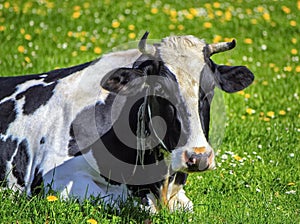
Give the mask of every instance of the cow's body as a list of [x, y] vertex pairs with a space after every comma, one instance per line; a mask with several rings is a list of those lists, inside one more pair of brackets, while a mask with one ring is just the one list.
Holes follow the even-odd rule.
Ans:
[[[173, 209], [180, 207], [192, 209], [192, 204], [185, 194], [183, 189], [186, 179], [186, 173], [214, 168], [214, 155], [208, 141], [209, 107], [215, 85], [228, 92], [238, 91], [249, 85], [253, 79], [251, 72], [244, 67], [217, 66], [208, 57], [214, 53], [220, 51], [192, 36], [166, 38], [157, 46], [153, 47], [151, 54], [146, 51], [146, 45], [139, 50], [128, 50], [104, 55], [101, 59], [71, 68], [58, 70], [38, 75], [6, 78], [0, 78], [0, 181], [4, 181], [6, 186], [32, 194], [38, 190], [42, 184], [46, 190], [50, 188], [61, 192], [62, 197], [76, 196], [82, 199], [91, 196], [101, 196], [106, 203], [115, 203], [119, 199], [126, 200], [128, 195], [138, 196], [153, 211], [157, 210], [159, 201]], [[162, 121], [155, 121], [154, 117], [161, 117]]]

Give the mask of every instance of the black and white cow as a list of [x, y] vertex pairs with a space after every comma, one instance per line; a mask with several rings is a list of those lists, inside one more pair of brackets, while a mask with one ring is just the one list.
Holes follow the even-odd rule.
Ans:
[[235, 48], [235, 41], [215, 44], [208, 44], [193, 36], [173, 36], [165, 38], [160, 42], [152, 45], [146, 44], [147, 32], [139, 43], [139, 50], [135, 49], [110, 53], [97, 60], [69, 68], [56, 70], [41, 74], [16, 77], [0, 77], [0, 180], [3, 186], [31, 194], [35, 193], [42, 189], [59, 191], [62, 198], [75, 197], [82, 199], [92, 196], [101, 197], [105, 203], [116, 204], [120, 200], [125, 201], [130, 195], [140, 198], [140, 202], [154, 212], [163, 204], [171, 210], [182, 208], [192, 210], [193, 204], [186, 196], [183, 187], [189, 172], [198, 172], [215, 168], [214, 153], [208, 141], [210, 105], [216, 86], [227, 92], [235, 92], [243, 89], [252, 83], [254, 76], [246, 67], [217, 65], [209, 57], [214, 54]]

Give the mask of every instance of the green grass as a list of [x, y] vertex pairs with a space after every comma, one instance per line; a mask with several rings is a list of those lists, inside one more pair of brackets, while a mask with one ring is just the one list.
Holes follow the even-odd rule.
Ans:
[[[224, 103], [226, 107], [226, 117], [221, 119], [222, 126], [214, 128], [211, 133], [217, 155], [218, 169], [210, 172], [190, 175], [185, 189], [195, 205], [195, 213], [170, 213], [163, 211], [153, 215], [140, 211], [129, 203], [119, 213], [98, 203], [87, 201], [82, 204], [60, 201], [49, 202], [41, 196], [29, 198], [6, 190], [0, 192], [0, 223], [86, 223], [91, 217], [99, 223], [143, 223], [147, 220], [155, 223], [300, 223], [299, 187], [300, 183], [300, 101], [300, 69], [299, 65], [300, 39], [300, 7], [298, 1], [253, 1], [249, 0], [227, 1], [219, 1], [220, 5], [198, 1], [169, 0], [165, 1], [121, 1], [117, 4], [110, 0], [100, 1], [84, 1], [80, 0], [68, 1], [11, 1], [0, 1], [0, 37], [1, 49], [0, 58], [1, 76], [26, 74], [43, 72], [59, 67], [65, 67], [89, 61], [100, 56], [99, 50], [104, 53], [121, 44], [139, 39], [146, 30], [150, 31], [150, 38], [157, 39], [170, 35], [191, 34], [204, 39], [209, 43], [215, 40], [223, 41], [234, 37], [237, 41], [237, 46], [234, 50], [213, 56], [214, 62], [236, 65], [247, 65], [256, 77], [254, 84], [242, 92], [235, 94], [224, 94]], [[193, 16], [193, 7], [205, 14]], [[215, 112], [212, 120], [220, 121]], [[217, 99], [222, 101], [222, 94], [218, 92]], [[213, 104], [216, 110], [220, 104]]]

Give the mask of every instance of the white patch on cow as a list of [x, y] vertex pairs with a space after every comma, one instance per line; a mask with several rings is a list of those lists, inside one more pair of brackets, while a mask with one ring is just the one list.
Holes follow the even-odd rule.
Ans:
[[203, 147], [207, 148], [209, 145], [204, 135], [201, 125], [198, 109], [198, 103], [200, 80], [200, 74], [205, 64], [204, 60], [203, 49], [206, 45], [204, 41], [192, 36], [176, 36], [163, 39], [159, 49], [160, 56], [170, 71], [176, 76], [182, 96], [185, 101], [189, 115], [189, 125], [191, 133], [185, 146], [177, 149], [172, 152], [172, 170], [181, 170], [187, 168], [185, 160], [182, 155], [186, 151], [193, 153], [193, 148], [198, 147]]
[[44, 176], [44, 184], [49, 188], [45, 189], [47, 190], [51, 189], [56, 191], [61, 192], [61, 197], [65, 199], [70, 198], [77, 198], [81, 201], [91, 196], [96, 197], [101, 197], [104, 203], [113, 205], [113, 202], [124, 201], [127, 199], [128, 191], [126, 185], [123, 184], [119, 185], [110, 185], [104, 178], [99, 175], [100, 172], [97, 167], [96, 162], [93, 156], [92, 150], [83, 156], [78, 156], [71, 159], [53, 169]]

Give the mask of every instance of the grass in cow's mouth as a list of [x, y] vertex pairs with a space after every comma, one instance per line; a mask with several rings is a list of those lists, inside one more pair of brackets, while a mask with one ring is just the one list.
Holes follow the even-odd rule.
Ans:
[[[121, 44], [140, 38], [146, 30], [150, 31], [150, 38], [157, 39], [173, 34], [191, 34], [204, 39], [208, 42], [231, 41], [234, 37], [237, 41], [236, 50], [213, 56], [215, 62], [226, 64], [246, 64], [256, 76], [255, 83], [245, 90], [229, 96], [219, 94], [222, 104], [214, 103], [215, 111], [219, 111], [218, 105], [225, 105], [226, 113], [220, 123], [222, 127], [214, 125], [210, 133], [212, 144], [216, 148], [218, 168], [212, 172], [190, 174], [185, 190], [194, 203], [194, 213], [186, 213], [180, 212], [170, 213], [164, 210], [154, 215], [144, 212], [130, 204], [124, 206], [121, 211], [107, 210], [104, 206], [87, 201], [81, 204], [75, 202], [65, 202], [51, 195], [47, 197], [35, 196], [30, 198], [7, 190], [0, 190], [0, 223], [7, 223], [189, 223], [300, 223], [299, 197], [300, 185], [300, 120], [299, 100], [300, 90], [299, 40], [300, 8], [300, 1], [266, 1], [262, 3], [255, 1], [219, 1], [214, 3], [199, 1], [168, 0], [122, 1], [85, 1], [81, 0], [67, 1], [50, 0], [36, 1], [31, 0], [23, 1], [0, 1], [0, 33], [1, 51], [0, 58], [1, 76], [40, 72], [87, 62]], [[220, 113], [216, 113], [212, 115], [212, 123], [220, 120]]]

